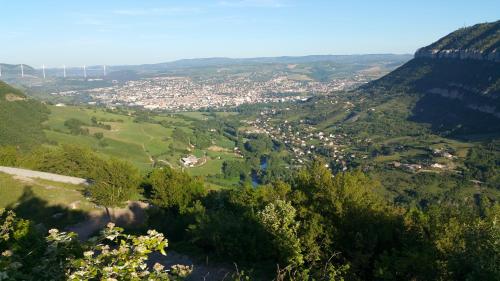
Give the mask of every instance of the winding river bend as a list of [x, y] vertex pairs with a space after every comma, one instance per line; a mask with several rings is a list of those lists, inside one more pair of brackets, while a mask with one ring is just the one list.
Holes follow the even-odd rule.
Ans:
[[[252, 185], [254, 188], [260, 185], [261, 183], [258, 174], [256, 170], [253, 170], [251, 174], [252, 184]], [[263, 157], [261, 158], [260, 169], [261, 171], [265, 171], [267, 169], [268, 165], [268, 161], [267, 157]]]

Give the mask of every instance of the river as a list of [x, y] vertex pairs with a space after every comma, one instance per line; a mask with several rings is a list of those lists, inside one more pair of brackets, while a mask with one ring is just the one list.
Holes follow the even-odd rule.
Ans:
[[[260, 185], [260, 181], [258, 175], [258, 173], [254, 170], [251, 175], [252, 179], [252, 185], [254, 188]], [[267, 169], [268, 165], [268, 161], [267, 157], [262, 157], [261, 159], [260, 168], [263, 172], [264, 171]]]

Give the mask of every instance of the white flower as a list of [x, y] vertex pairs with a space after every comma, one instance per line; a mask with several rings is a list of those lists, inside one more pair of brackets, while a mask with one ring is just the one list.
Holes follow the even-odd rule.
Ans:
[[111, 248], [107, 245], [106, 245], [101, 248], [103, 256], [104, 255], [110, 254], [109, 253], [109, 249]]
[[103, 269], [104, 271], [109, 273], [113, 271], [113, 268], [108, 266], [109, 267], [104, 267]]
[[94, 254], [94, 252], [92, 251], [86, 251], [85, 253], [84, 251], [84, 256], [88, 258], [88, 257], [92, 257]]
[[49, 230], [49, 234], [54, 235], [58, 233], [59, 231], [60, 230], [54, 228]]
[[164, 268], [164, 266], [158, 263], [155, 263], [153, 267], [154, 270], [158, 272], [162, 271]]
[[7, 257], [13, 256], [11, 255], [13, 254], [11, 250], [7, 250], [3, 252], [2, 251], [2, 256]]
[[114, 228], [115, 224], [111, 222], [110, 221], [107, 225], [107, 227], [111, 229]]
[[140, 246], [136, 247], [136, 252], [141, 253], [145, 253], [147, 250], [147, 248], [143, 246]]
[[106, 239], [113, 241], [116, 237], [117, 239], [117, 235], [115, 234], [113, 235], [108, 235], [107, 234]]
[[159, 233], [155, 230], [149, 230], [148, 229], [147, 234], [153, 236], [158, 234]]
[[125, 246], [121, 245], [118, 250], [118, 252], [123, 254], [128, 252], [130, 250]]

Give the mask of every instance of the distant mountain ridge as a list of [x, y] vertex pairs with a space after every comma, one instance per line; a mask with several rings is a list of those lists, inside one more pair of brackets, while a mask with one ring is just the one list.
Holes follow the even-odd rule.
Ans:
[[463, 28], [453, 32], [430, 45], [422, 48], [417, 51], [415, 55], [416, 58], [446, 58], [463, 59], [486, 60], [497, 62], [500, 62], [500, 20], [495, 22], [478, 24], [470, 27]]
[[[21, 64], [10, 64], [0, 63], [1, 75], [0, 80], [2, 77], [21, 76]], [[32, 75], [36, 73], [36, 70], [32, 67], [28, 65], [24, 64], [23, 65], [23, 70], [25, 75]]]
[[161, 63], [136, 65], [126, 65], [112, 66], [112, 70], [157, 70], [155, 71], [179, 68], [202, 67], [227, 66], [242, 64], [263, 64], [278, 63], [285, 64], [304, 63], [321, 62], [326, 61], [333, 62], [346, 63], [364, 61], [362, 62], [377, 61], [385, 59], [397, 60], [403, 62], [407, 61], [413, 57], [409, 54], [364, 54], [360, 55], [321, 55], [299, 56], [260, 57], [252, 58], [232, 58], [222, 57], [204, 58], [184, 59]]
[[[134, 79], [138, 78], [137, 74], [154, 74], [161, 73], [172, 70], [179, 70], [191, 68], [216, 67], [227, 67], [241, 65], [280, 64], [300, 64], [322, 62], [331, 62], [344, 64], [375, 63], [386, 61], [395, 65], [400, 65], [412, 58], [411, 54], [360, 54], [358, 55], [320, 55], [298, 56], [263, 57], [249, 58], [233, 58], [221, 57], [203, 58], [183, 59], [167, 62], [149, 64], [127, 65], [106, 65], [107, 69], [107, 75], [113, 78], [115, 76], [120, 77], [125, 76]], [[0, 64], [4, 77], [15, 78], [20, 76], [20, 64]], [[83, 66], [71, 67], [67, 65], [66, 70], [68, 76], [83, 76]], [[90, 76], [97, 74], [102, 74], [103, 65], [87, 65], [87, 74]], [[36, 75], [41, 76], [41, 69], [36, 69], [23, 63], [25, 75]], [[45, 68], [46, 72], [48, 76], [55, 75], [62, 77], [62, 68]]]

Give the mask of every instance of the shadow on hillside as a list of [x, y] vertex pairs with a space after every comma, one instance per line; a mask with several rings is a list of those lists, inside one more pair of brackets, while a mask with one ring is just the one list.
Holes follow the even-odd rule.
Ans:
[[17, 203], [7, 206], [7, 208], [15, 211], [18, 216], [22, 218], [31, 220], [37, 223], [41, 223], [48, 228], [62, 228], [65, 226], [77, 223], [84, 220], [86, 217], [86, 213], [80, 210], [74, 210], [61, 205], [49, 205], [47, 201], [37, 196], [33, 191], [31, 186], [25, 186], [22, 194]]
[[68, 231], [74, 232], [78, 234], [80, 240], [84, 241], [97, 234], [111, 221], [118, 226], [125, 228], [128, 232], [137, 233], [141, 233], [145, 231], [146, 221], [146, 209], [148, 208], [148, 204], [137, 201], [127, 202], [127, 205], [121, 208], [110, 208], [106, 211], [104, 208], [90, 212], [85, 220], [79, 223], [70, 225], [65, 229]]
[[491, 114], [484, 113], [468, 108], [461, 102], [457, 100], [452, 100], [433, 94], [426, 94], [416, 103], [412, 111], [412, 117], [408, 118], [411, 121], [430, 124], [433, 132], [438, 133], [446, 133], [449, 137], [457, 139], [467, 139], [466, 135], [473, 135], [480, 134], [484, 135], [498, 132], [500, 126], [497, 118]]

